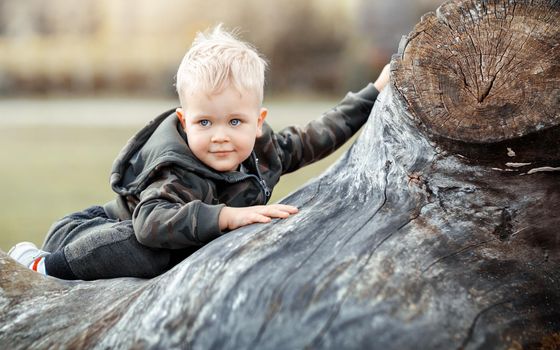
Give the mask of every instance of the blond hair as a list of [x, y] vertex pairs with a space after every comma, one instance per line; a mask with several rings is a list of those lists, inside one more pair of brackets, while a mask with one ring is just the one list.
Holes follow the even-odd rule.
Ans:
[[262, 104], [265, 76], [265, 72], [267, 64], [264, 58], [260, 56], [256, 49], [250, 44], [240, 40], [235, 32], [226, 32], [220, 23], [211, 31], [204, 33], [197, 33], [192, 45], [185, 55], [178, 69], [176, 79], [176, 89], [182, 106], [185, 106], [185, 95], [194, 91], [202, 91], [208, 93], [217, 93], [231, 84], [239, 91], [254, 91]]

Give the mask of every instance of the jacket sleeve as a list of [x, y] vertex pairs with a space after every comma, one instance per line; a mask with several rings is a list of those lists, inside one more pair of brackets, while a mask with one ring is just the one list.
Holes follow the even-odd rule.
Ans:
[[349, 92], [338, 105], [329, 111], [323, 114], [321, 118], [312, 121], [303, 127], [295, 126], [288, 127], [273, 135], [273, 141], [282, 161], [283, 173], [288, 173], [328, 156], [341, 146], [356, 133], [367, 120], [379, 92], [371, 83], [357, 93]]
[[159, 171], [159, 177], [140, 193], [140, 201], [134, 210], [132, 217], [133, 227], [137, 238], [140, 243], [147, 246], [157, 248], [178, 249], [195, 246], [200, 246], [205, 244], [221, 235], [219, 227], [219, 214], [224, 204], [215, 205], [204, 203], [203, 198], [211, 198], [213, 190], [208, 182], [189, 172], [186, 177], [182, 174], [180, 179], [170, 168]]

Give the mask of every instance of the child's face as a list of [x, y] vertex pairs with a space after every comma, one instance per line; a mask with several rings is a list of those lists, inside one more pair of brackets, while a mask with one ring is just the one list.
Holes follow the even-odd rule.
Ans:
[[218, 171], [223, 172], [236, 170], [241, 163], [250, 156], [254, 146], [256, 138], [262, 134], [262, 126], [268, 110], [260, 107], [260, 102], [256, 94], [245, 91], [241, 92], [231, 85], [219, 92], [212, 94], [201, 92], [191, 93], [184, 98], [186, 106], [184, 110], [177, 108], [177, 113], [187, 135], [189, 147], [195, 156], [206, 165]]

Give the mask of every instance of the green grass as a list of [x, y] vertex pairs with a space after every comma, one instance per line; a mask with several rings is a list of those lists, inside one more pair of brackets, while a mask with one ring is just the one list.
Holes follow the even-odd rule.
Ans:
[[[109, 173], [113, 159], [125, 143], [141, 126], [108, 127], [104, 126], [35, 125], [0, 124], [0, 190], [2, 194], [0, 202], [0, 249], [6, 251], [15, 243], [26, 240], [41, 244], [51, 224], [60, 217], [94, 204], [102, 204], [115, 197], [109, 186]], [[279, 200], [312, 178], [318, 175], [338, 157], [351, 143], [347, 143], [344, 148], [322, 161], [285, 176], [274, 190], [272, 202]], [[275, 106], [278, 111], [276, 119], [271, 121], [275, 129], [298, 121], [292, 115], [293, 106], [280, 102], [269, 108], [273, 111]], [[317, 111], [321, 111], [332, 104], [331, 100], [308, 108], [305, 113], [308, 118], [317, 116]], [[303, 119], [298, 122], [302, 124], [307, 120]]]
[[0, 249], [5, 250], [18, 241], [27, 240], [40, 244], [52, 222], [67, 213], [79, 210], [93, 204], [101, 204], [113, 198], [108, 183], [110, 167], [114, 156], [133, 131], [122, 129], [75, 127], [19, 127], [4, 127], [0, 129], [0, 160], [2, 164], [0, 187], [2, 198], [0, 205]]

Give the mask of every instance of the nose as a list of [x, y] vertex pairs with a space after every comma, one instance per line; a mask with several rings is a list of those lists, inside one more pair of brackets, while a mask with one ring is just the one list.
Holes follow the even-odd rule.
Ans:
[[229, 141], [230, 139], [226, 131], [221, 127], [217, 127], [219, 128], [215, 128], [214, 132], [211, 138], [211, 142], [218, 143], [230, 142]]

